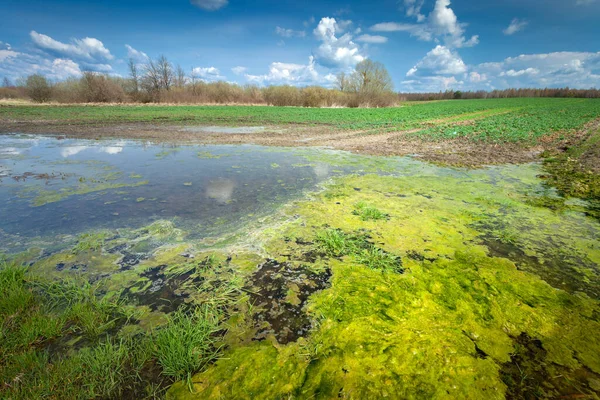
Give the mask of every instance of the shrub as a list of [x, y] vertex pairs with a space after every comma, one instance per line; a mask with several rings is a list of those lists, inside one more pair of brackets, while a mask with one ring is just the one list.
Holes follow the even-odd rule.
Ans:
[[28, 77], [26, 81], [26, 87], [27, 95], [35, 102], [41, 103], [46, 102], [50, 100], [52, 95], [52, 88], [45, 77], [39, 74], [35, 74]]
[[104, 75], [91, 72], [85, 72], [80, 82], [80, 88], [82, 96], [85, 102], [123, 102], [126, 98], [125, 92], [121, 86], [108, 77]]
[[277, 106], [297, 106], [301, 105], [302, 98], [300, 91], [297, 87], [286, 85], [280, 86], [271, 86], [263, 89], [263, 94], [267, 104]]

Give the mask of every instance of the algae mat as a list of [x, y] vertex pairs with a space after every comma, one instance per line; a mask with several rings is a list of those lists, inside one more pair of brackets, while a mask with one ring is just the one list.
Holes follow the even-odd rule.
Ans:
[[[370, 176], [344, 178], [311, 201], [298, 203], [289, 209], [297, 219], [266, 232], [267, 253], [282, 266], [281, 272], [291, 269], [328, 271], [331, 275], [330, 287], [312, 295], [303, 308], [312, 320], [312, 333], [293, 342], [281, 341], [277, 331], [258, 342], [240, 334], [240, 328], [230, 330], [229, 347], [217, 363], [192, 378], [193, 393], [183, 384], [174, 385], [169, 398], [554, 398], [562, 396], [596, 398], [600, 390], [600, 319], [598, 295], [600, 252], [598, 223], [586, 216], [581, 204], [556, 212], [536, 205], [542, 197], [552, 196], [537, 180], [537, 166], [497, 168], [448, 176], [392, 177]], [[289, 293], [279, 301], [292, 303], [298, 300]], [[263, 325], [249, 324], [260, 335]], [[379, 210], [379, 214], [362, 212], [367, 208]], [[288, 290], [293, 292], [294, 282], [287, 282]]]
[[[189, 311], [210, 303], [219, 308], [219, 330], [214, 333], [217, 357], [203, 364], [199, 373], [170, 387], [168, 399], [209, 398], [357, 398], [599, 398], [600, 391], [600, 225], [585, 200], [561, 197], [539, 177], [544, 172], [539, 165], [504, 166], [475, 170], [437, 167], [411, 159], [361, 157], [338, 152], [294, 151], [293, 157], [305, 164], [284, 165], [285, 157], [264, 166], [272, 173], [308, 169], [314, 178], [330, 178], [320, 189], [240, 225], [235, 233], [207, 240], [176, 218], [159, 220], [146, 226], [102, 227], [78, 235], [72, 244], [48, 251], [42, 245], [8, 257], [27, 264], [30, 272], [61, 279], [74, 275], [100, 286], [103, 295], [117, 297], [133, 307], [128, 321], [111, 325], [109, 336], [135, 339], [168, 323], [168, 315], [177, 309]], [[87, 346], [86, 341], [71, 337], [54, 345], [73, 353]], [[217, 166], [218, 151], [192, 152]], [[127, 188], [135, 195], [143, 186]], [[135, 182], [128, 170], [122, 175]]]

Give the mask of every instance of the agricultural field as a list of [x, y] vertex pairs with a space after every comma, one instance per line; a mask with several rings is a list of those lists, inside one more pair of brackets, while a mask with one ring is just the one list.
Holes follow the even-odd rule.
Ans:
[[441, 139], [460, 137], [476, 140], [503, 142], [533, 141], [555, 132], [567, 133], [596, 118], [600, 112], [600, 101], [593, 99], [499, 99], [406, 103], [400, 107], [372, 109], [368, 108], [322, 108], [243, 106], [209, 106], [129, 105], [89, 106], [84, 105], [0, 106], [0, 119], [3, 123], [92, 125], [97, 124], [147, 123], [203, 125], [248, 125], [283, 126], [293, 124], [311, 126], [324, 126], [344, 130], [384, 130], [395, 131], [423, 129], [416, 134], [422, 138]]
[[0, 105], [0, 398], [121, 399], [309, 399], [318, 398], [513, 399], [600, 399], [600, 101], [589, 99], [493, 99], [415, 103], [380, 109], [331, 109], [253, 106], [99, 105]]

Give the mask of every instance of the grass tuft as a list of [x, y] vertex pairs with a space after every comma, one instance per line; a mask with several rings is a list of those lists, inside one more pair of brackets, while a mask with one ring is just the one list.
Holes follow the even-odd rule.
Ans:
[[401, 273], [405, 270], [402, 267], [402, 261], [400, 257], [385, 251], [368, 242], [368, 236], [364, 233], [352, 234], [348, 234], [339, 229], [328, 228], [317, 233], [315, 240], [319, 249], [329, 256], [332, 257], [353, 256], [358, 262], [370, 268], [393, 272]]
[[367, 221], [371, 220], [375, 221], [380, 220], [388, 220], [390, 216], [386, 213], [385, 213], [374, 207], [370, 206], [363, 202], [360, 202], [355, 205], [355, 209], [351, 214], [359, 216], [362, 221]]
[[402, 261], [400, 257], [390, 253], [386, 252], [383, 250], [374, 246], [371, 246], [367, 249], [365, 249], [358, 253], [356, 255], [357, 260], [362, 264], [370, 268], [399, 273], [405, 272], [402, 266]]
[[193, 373], [198, 372], [217, 356], [220, 350], [215, 334], [219, 329], [219, 313], [214, 307], [203, 306], [195, 309], [189, 313], [179, 310], [168, 317], [168, 324], [154, 333], [155, 355], [163, 370], [164, 375], [178, 379], [185, 379], [189, 381]]

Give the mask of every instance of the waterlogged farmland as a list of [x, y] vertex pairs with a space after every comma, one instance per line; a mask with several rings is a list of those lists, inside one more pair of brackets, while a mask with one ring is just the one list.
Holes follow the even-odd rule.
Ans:
[[516, 99], [467, 100], [456, 102], [407, 103], [401, 107], [376, 109], [362, 108], [351, 109], [347, 108], [328, 109], [324, 108], [234, 106], [166, 106], [156, 105], [134, 106], [8, 106], [0, 107], [0, 120], [8, 124], [16, 121], [23, 124], [41, 122], [47, 125], [62, 124], [87, 125], [126, 123], [190, 124], [265, 125], [286, 125], [295, 124], [349, 130], [372, 130], [385, 129], [393, 131], [412, 130], [417, 129], [423, 137], [436, 139], [458, 135], [478, 140], [499, 141], [534, 141], [547, 134], [557, 131], [568, 131], [578, 128], [587, 121], [592, 120], [600, 113], [600, 102], [595, 99]]
[[[600, 399], [600, 219], [597, 175], [591, 172], [599, 136], [593, 124], [600, 114], [597, 103], [577, 99], [560, 101], [508, 99], [491, 101], [440, 102], [381, 110], [313, 110], [260, 107], [245, 120], [246, 107], [174, 107], [180, 114], [164, 114], [170, 118], [199, 118], [185, 122], [189, 133], [203, 137], [221, 126], [226, 135], [251, 135], [283, 120], [311, 124], [311, 119], [346, 129], [404, 130], [411, 138], [441, 146], [449, 140], [529, 143], [556, 140], [563, 146], [575, 137], [582, 142], [546, 156], [543, 162], [483, 167], [475, 169], [430, 164], [417, 158], [368, 156], [330, 149], [115, 139], [89, 140], [70, 137], [13, 134], [0, 137], [0, 247], [2, 251], [0, 314], [0, 397], [19, 399], [41, 398], [296, 399], [325, 398]], [[62, 117], [80, 128], [98, 122], [98, 112], [107, 120], [161, 116], [161, 107], [141, 106], [122, 111], [119, 107], [65, 107], [47, 107], [16, 107], [12, 119]]]

